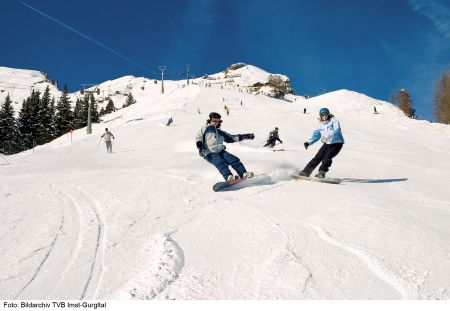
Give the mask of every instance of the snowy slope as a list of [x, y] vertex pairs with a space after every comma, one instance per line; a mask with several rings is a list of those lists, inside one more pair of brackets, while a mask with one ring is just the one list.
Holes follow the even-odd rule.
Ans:
[[[168, 81], [166, 94], [155, 93], [136, 104], [106, 116], [103, 124], [94, 124], [92, 135], [86, 135], [84, 128], [76, 131], [71, 142], [69, 134], [32, 151], [8, 157], [0, 168], [0, 208], [2, 216], [0, 231], [0, 291], [2, 299], [55, 299], [427, 299], [449, 299], [450, 259], [450, 195], [447, 184], [450, 167], [450, 130], [449, 126], [408, 119], [389, 104], [352, 91], [342, 90], [306, 100], [290, 102], [214, 87], [195, 85], [180, 88], [177, 81]], [[223, 129], [232, 133], [255, 133], [257, 139], [228, 145], [227, 150], [239, 156], [248, 169], [269, 175], [254, 186], [231, 192], [214, 193], [210, 187], [222, 178], [214, 167], [199, 157], [193, 139], [211, 111], [218, 111], [224, 118]], [[318, 123], [317, 110], [326, 105], [341, 122], [346, 144], [334, 162], [329, 175], [345, 178], [341, 186], [290, 180], [289, 175], [296, 168], [303, 168], [320, 147], [319, 143], [306, 150], [302, 146]], [[260, 147], [274, 126], [279, 126], [284, 151], [276, 152]], [[115, 136], [112, 154], [108, 154], [99, 139], [104, 127], [109, 127]], [[174, 119], [173, 127], [164, 125], [171, 114]], [[230, 117], [223, 112], [224, 101], [230, 109]], [[374, 105], [381, 114], [372, 114]]]
[[272, 74], [258, 67], [242, 63], [237, 63], [229, 66], [222, 72], [195, 79], [196, 83], [202, 85], [218, 85], [222, 88], [224, 87], [230, 90], [233, 89], [242, 92], [252, 93], [256, 95], [263, 95], [275, 98], [282, 98], [286, 95], [290, 96], [293, 91], [288, 77], [280, 74]]
[[22, 106], [23, 101], [30, 96], [32, 90], [39, 91], [42, 95], [48, 85], [49, 87], [51, 96], [55, 96], [56, 101], [61, 93], [55, 85], [45, 77], [44, 73], [33, 70], [27, 70], [4, 67], [0, 67], [0, 104], [3, 104], [8, 93], [13, 103], [14, 110], [17, 115]]
[[[125, 76], [113, 80], [109, 80], [96, 85], [85, 85], [86, 89], [91, 91], [99, 89], [99, 94], [95, 93], [94, 96], [97, 102], [99, 110], [107, 105], [108, 99], [112, 99], [116, 108], [121, 109], [126, 100], [127, 95], [131, 93], [137, 102], [150, 102], [148, 99], [159, 95], [161, 91], [161, 81], [142, 77]], [[61, 91], [47, 79], [44, 73], [38, 71], [18, 69], [5, 67], [0, 67], [0, 103], [3, 103], [8, 93], [12, 101], [16, 117], [22, 106], [22, 102], [30, 96], [32, 90], [39, 91], [43, 93], [48, 84], [50, 88], [51, 94], [57, 101], [61, 95]], [[199, 78], [191, 80], [195, 84], [204, 85], [207, 83], [211, 83], [218, 87], [226, 85], [228, 89], [232, 88], [235, 90], [244, 89], [256, 93], [256, 91], [251, 86], [257, 83], [266, 84], [271, 74], [260, 68], [250, 65], [245, 66], [235, 70], [230, 70], [228, 74], [224, 72], [216, 73], [209, 77], [214, 80]], [[186, 80], [176, 81], [165, 80], [164, 85], [165, 93], [170, 93], [186, 86]], [[69, 94], [72, 106], [75, 107], [76, 100], [84, 98], [80, 90]], [[273, 91], [273, 87], [265, 86], [257, 90], [258, 94], [270, 96]], [[287, 76], [281, 75], [276, 75], [287, 81], [289, 80]]]

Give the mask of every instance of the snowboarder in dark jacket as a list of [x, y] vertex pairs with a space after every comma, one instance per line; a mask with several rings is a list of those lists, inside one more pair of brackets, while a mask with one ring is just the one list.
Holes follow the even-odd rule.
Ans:
[[309, 176], [316, 167], [322, 162], [321, 166], [319, 168], [319, 172], [314, 176], [320, 178], [324, 178], [332, 164], [332, 160], [342, 149], [344, 141], [339, 121], [333, 116], [327, 108], [323, 108], [319, 110], [320, 121], [320, 125], [314, 132], [311, 138], [306, 142], [304, 144], [305, 150], [320, 139], [324, 143], [315, 156], [298, 175], [303, 176]]
[[230, 164], [235, 171], [236, 171], [240, 178], [249, 178], [255, 175], [251, 172], [247, 172], [244, 166], [238, 158], [225, 150], [224, 142], [228, 143], [232, 143], [244, 140], [245, 139], [253, 140], [255, 136], [253, 133], [245, 134], [232, 135], [220, 129], [222, 121], [219, 113], [211, 112], [205, 126], [201, 128], [196, 137], [196, 146], [200, 156], [216, 167], [227, 182], [234, 181], [235, 177], [231, 172], [229, 168]]
[[274, 127], [276, 128], [272, 131], [270, 133], [266, 143], [264, 146], [265, 147], [270, 146], [272, 149], [275, 145], [277, 140], [278, 141], [281, 143], [283, 143], [279, 137], [278, 131], [279, 131], [278, 127]]

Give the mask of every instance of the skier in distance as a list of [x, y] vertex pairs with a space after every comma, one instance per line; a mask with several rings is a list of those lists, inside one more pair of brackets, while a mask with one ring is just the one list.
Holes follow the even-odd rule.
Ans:
[[283, 143], [281, 139], [279, 137], [278, 131], [279, 131], [278, 127], [274, 127], [276, 128], [272, 131], [270, 133], [266, 143], [263, 147], [268, 147], [269, 145], [272, 149], [275, 145], [277, 140], [281, 143]]
[[104, 136], [105, 145], [106, 143], [107, 152], [112, 153], [112, 145], [111, 136], [114, 140], [115, 139], [114, 135], [107, 129], [109, 128], [105, 128], [105, 134], [104, 132], [101, 136], [102, 139]]

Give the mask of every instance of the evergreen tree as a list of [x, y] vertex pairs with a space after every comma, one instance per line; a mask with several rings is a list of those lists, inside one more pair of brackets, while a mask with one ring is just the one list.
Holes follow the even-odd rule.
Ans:
[[87, 117], [85, 114], [84, 109], [84, 100], [78, 99], [77, 98], [76, 104], [74, 110], [74, 119], [73, 124], [74, 122], [74, 128], [77, 129], [81, 128], [87, 125], [86, 123]]
[[395, 93], [394, 94], [391, 98], [391, 102], [404, 112], [409, 118], [414, 118], [415, 116], [415, 109], [413, 109], [412, 101], [408, 91], [405, 89], [401, 89]]
[[65, 84], [63, 92], [60, 97], [57, 104], [56, 108], [55, 123], [57, 135], [60, 136], [65, 134], [69, 132], [73, 127], [73, 113], [71, 109], [70, 100], [68, 96], [68, 88]]
[[50, 132], [52, 139], [54, 139], [58, 137], [57, 134], [55, 122], [55, 111], [56, 113], [55, 106], [55, 99], [53, 96], [52, 99], [50, 103], [50, 114], [51, 118], [49, 128], [50, 126]]
[[110, 100], [109, 98], [108, 103], [105, 108], [105, 114], [106, 114], [116, 111], [114, 104], [114, 103], [111, 98]]
[[38, 145], [44, 144], [49, 142], [53, 139], [52, 134], [54, 131], [53, 127], [52, 129], [53, 117], [51, 113], [51, 108], [50, 91], [49, 86], [47, 86], [39, 103], [38, 116], [38, 126], [36, 136], [36, 141]]
[[436, 84], [435, 88], [434, 101], [434, 113], [436, 121], [441, 123], [450, 124], [450, 71], [443, 74], [440, 80]]
[[0, 153], [9, 155], [20, 151], [20, 141], [19, 143], [20, 136], [14, 115], [14, 110], [11, 104], [13, 104], [8, 93], [5, 101], [1, 107], [0, 114]]
[[33, 142], [36, 137], [37, 132], [38, 128], [38, 121], [40, 98], [40, 92], [33, 90], [30, 96], [24, 101], [21, 109], [19, 113], [19, 117], [17, 122], [19, 130], [21, 137], [22, 150], [29, 149], [33, 147]]
[[105, 109], [102, 107], [99, 113], [99, 116], [103, 116], [105, 113]]
[[93, 94], [92, 93], [90, 97], [91, 105], [91, 122], [94, 123], [99, 123], [100, 121], [100, 119], [98, 109], [98, 105]]
[[40, 98], [41, 93], [39, 92], [41, 91], [35, 91], [37, 92], [32, 92], [30, 99], [30, 115], [31, 117], [30, 122], [30, 126], [32, 141], [32, 143], [36, 143], [37, 131], [38, 131], [39, 123], [38, 125], [39, 119]]
[[133, 96], [131, 92], [128, 95], [126, 100], [125, 103], [124, 103], [122, 108], [124, 108], [136, 103], [136, 101]]
[[19, 112], [19, 116], [17, 121], [18, 127], [21, 137], [21, 149], [24, 150], [31, 148], [32, 144], [31, 130], [29, 125], [31, 121], [30, 97], [23, 101], [23, 102], [21, 110]]

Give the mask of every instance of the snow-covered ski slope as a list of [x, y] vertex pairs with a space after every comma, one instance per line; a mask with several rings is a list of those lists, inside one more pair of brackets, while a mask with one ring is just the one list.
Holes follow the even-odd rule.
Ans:
[[[300, 97], [292, 102], [244, 93], [234, 89], [196, 85], [179, 87], [179, 82], [166, 81], [166, 93], [138, 99], [136, 104], [105, 116], [103, 123], [93, 125], [93, 135], [86, 135], [84, 128], [73, 133], [73, 141], [66, 135], [45, 146], [0, 160], [0, 207], [2, 218], [0, 230], [0, 299], [376, 299], [450, 299], [450, 194], [448, 187], [450, 144], [450, 126], [409, 119], [389, 104], [351, 91], [341, 90], [306, 100]], [[260, 183], [237, 191], [214, 193], [211, 186], [222, 178], [214, 167], [198, 156], [193, 139], [211, 111], [217, 111], [223, 115], [223, 129], [231, 133], [255, 133], [257, 139], [228, 145], [226, 150], [240, 157], [248, 170], [269, 175]], [[316, 112], [325, 105], [340, 120], [346, 142], [342, 151], [334, 160], [328, 176], [344, 178], [343, 184], [333, 185], [295, 180], [288, 178], [294, 169], [303, 167], [320, 148], [320, 142], [304, 151], [303, 145], [318, 122]], [[275, 126], [279, 126], [283, 151], [277, 152], [260, 147]], [[106, 126], [115, 136], [112, 154], [107, 153], [100, 136]], [[164, 126], [170, 115], [174, 118], [173, 126]], [[223, 110], [225, 103], [231, 109], [228, 117]], [[373, 105], [381, 113], [373, 115]]]

